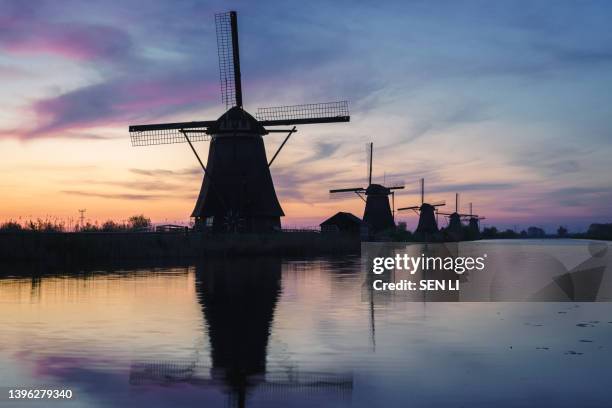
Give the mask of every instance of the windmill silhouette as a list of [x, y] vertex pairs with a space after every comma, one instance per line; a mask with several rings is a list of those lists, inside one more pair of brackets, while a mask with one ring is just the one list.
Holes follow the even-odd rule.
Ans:
[[[276, 194], [269, 168], [296, 129], [296, 125], [341, 122], [348, 122], [350, 118], [346, 101], [301, 105], [259, 108], [255, 117], [243, 109], [237, 21], [237, 12], [232, 11], [215, 15], [222, 100], [227, 111], [216, 120], [153, 124], [130, 126], [129, 130], [133, 146], [143, 146], [187, 142], [205, 173], [202, 186], [192, 214], [197, 229], [209, 229], [215, 232], [266, 232], [280, 229], [280, 217], [285, 216]], [[268, 163], [262, 136], [274, 132], [288, 133]], [[204, 165], [193, 145], [194, 141], [210, 141], [207, 164]], [[266, 129], [275, 126], [293, 126], [289, 129]]]
[[473, 214], [473, 204], [471, 201], [469, 204], [469, 214], [465, 215], [468, 221], [468, 230], [469, 238], [474, 239], [480, 239], [480, 220], [486, 219], [486, 217], [482, 217], [475, 214]]
[[463, 225], [461, 220], [467, 215], [459, 213], [460, 203], [460, 194], [455, 192], [455, 211], [452, 213], [446, 213], [440, 212], [439, 214], [443, 215], [448, 217], [448, 225], [446, 229], [448, 231], [457, 234], [461, 234]]
[[[360, 197], [366, 204], [363, 217], [363, 221], [367, 224], [370, 232], [375, 233], [390, 229], [395, 228], [394, 215], [395, 211], [394, 200], [394, 190], [405, 188], [402, 182], [388, 187], [381, 184], [372, 184], [373, 143], [366, 144], [368, 187], [358, 187], [337, 189], [333, 189], [329, 191], [332, 196], [336, 195], [342, 197], [347, 193], [352, 196], [353, 193]], [[389, 194], [392, 198], [392, 208], [389, 203]]]
[[415, 233], [428, 235], [433, 234], [438, 232], [437, 216], [437, 207], [444, 206], [446, 201], [440, 201], [432, 203], [425, 203], [425, 183], [424, 178], [420, 178], [421, 205], [398, 208], [398, 211], [414, 210], [419, 216], [419, 221]]

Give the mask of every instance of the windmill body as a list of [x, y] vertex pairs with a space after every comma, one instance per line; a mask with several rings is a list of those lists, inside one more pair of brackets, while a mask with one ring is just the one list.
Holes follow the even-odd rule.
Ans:
[[463, 215], [459, 213], [459, 193], [455, 193], [455, 211], [449, 214], [445, 213], [442, 215], [448, 216], [448, 225], [445, 231], [450, 235], [453, 240], [461, 240], [463, 236], [463, 228], [462, 219]]
[[[259, 108], [255, 117], [243, 109], [237, 18], [235, 11], [215, 15], [222, 98], [227, 110], [218, 120], [138, 125], [129, 127], [133, 146], [143, 146], [187, 142], [195, 155], [203, 170], [204, 176], [199, 195], [192, 213], [196, 228], [210, 230], [214, 232], [270, 232], [280, 229], [280, 219], [284, 214], [275, 191], [270, 167], [292, 134], [296, 132], [296, 125], [341, 122], [348, 122], [350, 118], [346, 101], [301, 105]], [[273, 132], [288, 133], [269, 162], [266, 154], [263, 136]], [[207, 165], [203, 164], [192, 142], [210, 141]], [[294, 126], [289, 129], [267, 129], [276, 126]]]
[[239, 107], [233, 107], [217, 120], [217, 125], [208, 130], [212, 133], [206, 169], [210, 176], [204, 178], [198, 198], [192, 213], [197, 225], [208, 225], [214, 232], [231, 231], [269, 231], [280, 228], [280, 217], [284, 215], [276, 194], [268, 164], [263, 137], [267, 132], [255, 118]]
[[473, 207], [471, 201], [469, 204], [469, 215], [467, 216], [468, 220], [468, 230], [467, 228], [468, 239], [476, 240], [481, 238], [480, 229], [480, 220], [486, 217], [481, 217], [473, 213]]
[[455, 212], [454, 212], [450, 214], [449, 219], [449, 223], [447, 228], [449, 232], [461, 233], [461, 228], [462, 230], [463, 225], [461, 221], [461, 217], [459, 213]]
[[387, 230], [395, 227], [392, 211], [389, 202], [389, 195], [391, 195], [391, 190], [383, 185], [377, 184], [370, 184], [365, 191], [366, 201], [364, 213], [363, 217], [363, 221], [367, 224], [371, 231], [376, 232]]
[[439, 232], [435, 214], [435, 208], [432, 204], [424, 203], [419, 207], [419, 221], [415, 232], [421, 234], [433, 234]]
[[421, 201], [421, 206], [415, 206], [399, 208], [398, 211], [413, 210], [419, 214], [419, 219], [415, 234], [425, 237], [428, 237], [439, 232], [436, 216], [437, 212], [437, 207], [445, 205], [445, 202], [425, 203], [425, 195], [424, 178], [420, 179]]
[[473, 217], [469, 219], [468, 224], [468, 228], [471, 233], [479, 236], [480, 232], [479, 219], [475, 217]]

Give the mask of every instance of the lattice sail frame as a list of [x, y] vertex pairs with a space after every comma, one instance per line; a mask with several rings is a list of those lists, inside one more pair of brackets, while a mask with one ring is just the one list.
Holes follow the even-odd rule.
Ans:
[[[130, 136], [132, 147], [142, 146], [159, 145], [166, 144], [183, 143], [187, 142], [185, 136], [180, 129], [156, 129], [158, 130], [135, 131], [130, 130]], [[183, 129], [186, 131], [190, 141], [194, 142], [201, 141], [210, 141], [211, 136], [205, 133], [206, 128], [192, 128], [188, 129]]]
[[372, 161], [373, 151], [372, 144], [373, 143], [369, 142], [365, 144], [366, 162], [366, 180], [368, 184], [368, 185], [372, 184]]
[[237, 105], [235, 76], [234, 55], [232, 40], [231, 12], [219, 13], [215, 15], [215, 19], [217, 42], [222, 102], [225, 103], [227, 109]]
[[331, 102], [310, 104], [270, 107], [258, 108], [257, 112], [255, 116], [257, 120], [262, 121], [290, 120], [328, 118], [343, 118], [349, 116], [348, 101]]

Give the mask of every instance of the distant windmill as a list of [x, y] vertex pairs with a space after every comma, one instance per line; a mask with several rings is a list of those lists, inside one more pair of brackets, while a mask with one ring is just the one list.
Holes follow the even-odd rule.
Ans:
[[[195, 155], [205, 174], [198, 199], [192, 214], [197, 229], [208, 228], [215, 232], [264, 232], [280, 229], [280, 218], [284, 213], [277, 198], [269, 168], [291, 135], [297, 131], [295, 125], [321, 123], [348, 122], [350, 118], [347, 101], [278, 107], [259, 108], [255, 118], [243, 109], [237, 23], [237, 15], [235, 11], [215, 15], [221, 83], [222, 100], [228, 110], [216, 120], [129, 126], [132, 146], [141, 146], [187, 142]], [[268, 163], [262, 136], [272, 132], [284, 132], [288, 134]], [[197, 153], [192, 141], [211, 141], [206, 167]], [[289, 129], [265, 129], [270, 126], [294, 126]]]
[[438, 228], [436, 215], [437, 213], [437, 207], [444, 206], [446, 201], [440, 201], [432, 203], [425, 203], [425, 185], [424, 178], [420, 179], [421, 200], [421, 204], [417, 206], [398, 208], [398, 211], [412, 210], [419, 214], [419, 221], [415, 233], [422, 234], [432, 234], [438, 232]]
[[465, 214], [459, 214], [460, 202], [460, 194], [456, 192], [455, 197], [455, 211], [451, 213], [446, 213], [440, 212], [439, 214], [443, 215], [448, 217], [448, 225], [445, 230], [450, 233], [454, 234], [454, 239], [458, 240], [462, 239], [463, 233], [463, 229], [462, 218], [466, 218]]
[[465, 216], [468, 220], [468, 229], [470, 234], [472, 238], [480, 238], [480, 220], [486, 219], [486, 217], [481, 217], [473, 213], [473, 206], [471, 201], [469, 204], [469, 213]]
[[[366, 147], [367, 161], [366, 159], [368, 183], [367, 187], [356, 187], [330, 190], [330, 194], [335, 195], [340, 195], [343, 193], [353, 193], [360, 197], [366, 203], [363, 217], [363, 221], [367, 224], [370, 232], [375, 233], [394, 228], [395, 227], [394, 216], [395, 209], [394, 206], [394, 190], [405, 188], [402, 182], [388, 187], [380, 184], [372, 184], [373, 143], [368, 143]], [[392, 198], [393, 210], [389, 204], [389, 194]]]

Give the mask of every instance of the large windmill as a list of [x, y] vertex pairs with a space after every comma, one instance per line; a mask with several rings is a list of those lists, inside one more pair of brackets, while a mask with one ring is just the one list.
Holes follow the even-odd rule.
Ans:
[[398, 208], [398, 211], [412, 210], [419, 214], [419, 221], [415, 233], [420, 234], [427, 234], [425, 235], [433, 234], [438, 232], [437, 217], [436, 219], [437, 207], [445, 205], [445, 201], [440, 201], [432, 203], [425, 203], [425, 185], [424, 178], [420, 178], [421, 205]]
[[[336, 189], [329, 190], [331, 195], [348, 193], [350, 194], [354, 193], [365, 202], [365, 208], [363, 217], [363, 221], [367, 224], [370, 232], [375, 233], [395, 228], [394, 215], [395, 210], [394, 205], [394, 190], [405, 188], [402, 182], [388, 187], [381, 184], [372, 184], [372, 177], [373, 149], [373, 143], [369, 143], [366, 147], [367, 157], [367, 163], [368, 187], [359, 187]], [[393, 207], [393, 212], [389, 203], [389, 195], [392, 195]]]
[[[235, 11], [215, 15], [222, 98], [227, 111], [216, 120], [141, 125], [129, 127], [132, 145], [141, 146], [187, 142], [195, 155], [204, 172], [202, 186], [192, 214], [199, 229], [206, 228], [216, 232], [265, 232], [280, 229], [280, 218], [284, 213], [277, 198], [269, 168], [293, 132], [297, 132], [296, 125], [321, 123], [348, 122], [350, 118], [347, 101], [290, 106], [259, 108], [255, 117], [243, 109], [237, 23], [237, 15]], [[285, 139], [268, 162], [262, 136], [272, 132], [287, 132]], [[203, 163], [191, 142], [210, 140], [207, 164]], [[266, 129], [275, 126], [293, 126], [289, 129]]]

